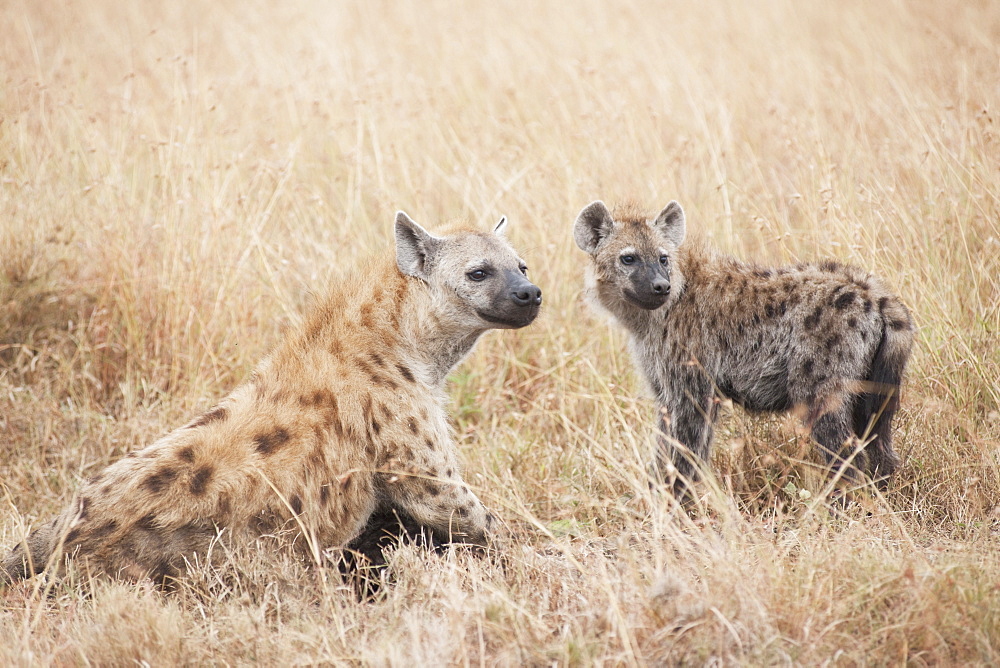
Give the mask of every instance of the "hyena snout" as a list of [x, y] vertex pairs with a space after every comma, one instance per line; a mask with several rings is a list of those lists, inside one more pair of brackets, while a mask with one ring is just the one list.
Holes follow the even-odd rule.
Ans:
[[670, 280], [658, 263], [651, 262], [633, 272], [630, 282], [630, 287], [624, 291], [626, 298], [639, 307], [648, 310], [654, 310], [664, 305], [669, 297], [671, 290]]
[[530, 324], [538, 315], [542, 301], [541, 290], [519, 273], [511, 271], [507, 273], [507, 299], [499, 300], [498, 309], [503, 313], [502, 318], [511, 328], [519, 328]]
[[526, 279], [520, 278], [511, 288], [510, 296], [512, 300], [517, 306], [522, 307], [539, 307], [541, 303], [541, 290], [536, 286]]

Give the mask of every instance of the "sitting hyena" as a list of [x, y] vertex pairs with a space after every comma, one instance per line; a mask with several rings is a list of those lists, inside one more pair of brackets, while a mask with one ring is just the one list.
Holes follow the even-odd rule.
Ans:
[[333, 290], [305, 322], [258, 366], [250, 379], [200, 418], [113, 464], [87, 482], [72, 505], [56, 519], [36, 530], [1, 563], [0, 583], [28, 577], [55, 563], [60, 554], [85, 560], [90, 570], [134, 580], [149, 577], [158, 583], [182, 573], [190, 556], [204, 554], [215, 537], [248, 542], [261, 535], [288, 530], [305, 549], [347, 546], [361, 531], [376, 510], [383, 518], [392, 511], [434, 532], [438, 538], [483, 544], [491, 516], [462, 480], [445, 411], [444, 378], [490, 328], [521, 328], [532, 322], [540, 310], [541, 291], [525, 278], [526, 266], [501, 234], [507, 220], [501, 219], [493, 234], [461, 229], [434, 237], [400, 211], [395, 220], [396, 256], [371, 262], [363, 272]]
[[728, 398], [754, 412], [774, 412], [798, 408], [830, 463], [837, 466], [855, 447], [855, 438], [866, 442], [863, 458], [867, 474], [883, 482], [899, 464], [891, 446], [890, 421], [898, 405], [899, 384], [911, 349], [913, 328], [907, 309], [878, 279], [858, 269], [831, 261], [770, 270], [710, 252], [693, 243], [685, 244], [685, 217], [680, 205], [671, 201], [653, 221], [626, 209], [613, 217], [600, 200], [584, 207], [574, 225], [574, 240], [592, 259], [587, 275], [588, 293], [628, 330], [634, 355], [660, 406], [662, 435], [656, 474], [661, 478], [670, 473], [679, 489], [698, 475], [697, 463], [707, 461], [719, 397]]

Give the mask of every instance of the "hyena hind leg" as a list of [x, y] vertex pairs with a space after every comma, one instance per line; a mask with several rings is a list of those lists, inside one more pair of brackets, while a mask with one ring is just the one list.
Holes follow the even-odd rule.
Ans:
[[824, 413], [811, 424], [811, 433], [831, 470], [843, 469], [843, 479], [850, 481], [857, 481], [859, 470], [856, 460], [857, 456], [865, 457], [862, 453], [855, 454], [854, 450], [859, 443], [852, 427], [852, 417], [846, 407]]

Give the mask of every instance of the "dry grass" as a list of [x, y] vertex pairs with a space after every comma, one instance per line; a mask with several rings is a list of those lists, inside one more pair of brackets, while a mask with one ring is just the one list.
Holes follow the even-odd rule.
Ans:
[[[1000, 94], [1000, 6], [990, 2], [806, 3], [777, 0], [750, 3], [438, 2], [43, 2], [13, 0], [0, 6], [0, 494], [0, 545], [10, 545], [66, 503], [82, 478], [192, 416], [230, 389], [357, 255], [389, 247], [392, 212], [402, 207], [422, 223], [462, 217], [485, 223], [504, 214], [547, 299], [543, 317], [528, 330], [489, 335], [453, 379], [452, 398], [468, 479], [511, 529], [511, 540], [493, 560], [456, 552], [438, 557], [405, 547], [392, 560], [397, 583], [375, 602], [359, 604], [332, 572], [265, 555], [238, 555], [223, 573], [201, 568], [175, 596], [121, 584], [66, 582], [17, 588], [0, 597], [0, 664], [370, 663], [375, 664], [995, 664], [1000, 662]], [[831, 255], [876, 270], [897, 288], [919, 319], [919, 335], [896, 434], [905, 465], [884, 497], [869, 498], [845, 516], [831, 516], [821, 502], [825, 479], [788, 421], [727, 415], [715, 441], [719, 489], [706, 491], [706, 511], [690, 519], [647, 490], [642, 474], [652, 415], [619, 334], [579, 302], [581, 261], [569, 231], [578, 208], [597, 198], [635, 200], [654, 210], [677, 197], [696, 227], [724, 250], [777, 262]]]

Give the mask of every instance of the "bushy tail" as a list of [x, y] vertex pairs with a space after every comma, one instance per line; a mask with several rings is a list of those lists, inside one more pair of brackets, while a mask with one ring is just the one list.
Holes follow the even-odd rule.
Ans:
[[57, 542], [57, 521], [53, 521], [45, 526], [31, 532], [25, 541], [13, 547], [10, 552], [0, 564], [0, 588], [8, 586], [17, 581], [29, 578], [43, 571], [52, 555], [54, 547]]
[[859, 438], [871, 440], [866, 448], [867, 474], [882, 487], [898, 466], [899, 460], [892, 447], [891, 436], [891, 421], [899, 405], [900, 385], [913, 343], [913, 326], [908, 310], [895, 297], [884, 297], [877, 302], [883, 318], [883, 332], [872, 360], [864, 392], [859, 395], [854, 411], [854, 429]]

